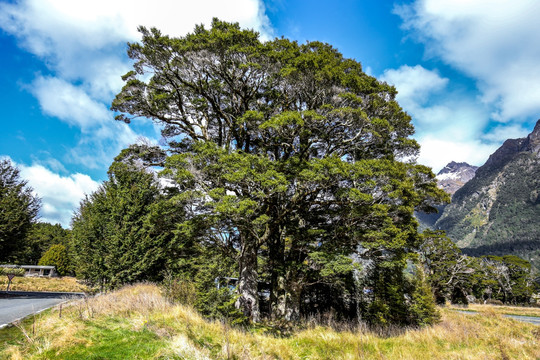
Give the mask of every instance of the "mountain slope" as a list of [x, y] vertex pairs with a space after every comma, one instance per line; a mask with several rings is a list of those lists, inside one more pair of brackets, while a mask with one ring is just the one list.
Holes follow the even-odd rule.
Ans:
[[[460, 188], [471, 179], [473, 178], [478, 167], [470, 165], [464, 162], [457, 163], [453, 161], [446, 165], [443, 169], [439, 171], [436, 177], [438, 182], [438, 187], [444, 190], [451, 195], [452, 195]], [[438, 213], [433, 213], [429, 214], [420, 212], [416, 212], [415, 215], [420, 224], [420, 229], [422, 230], [426, 228], [433, 228], [436, 222], [444, 212], [446, 205], [439, 205], [435, 207], [438, 209]]]
[[486, 163], [476, 171], [476, 175], [453, 195], [452, 203], [446, 207], [444, 212], [435, 224], [435, 228], [446, 230], [449, 237], [468, 253], [476, 255], [485, 254], [515, 254], [531, 261], [538, 269], [540, 266], [540, 119], [531, 134], [526, 138], [508, 140], [494, 153], [490, 157]]

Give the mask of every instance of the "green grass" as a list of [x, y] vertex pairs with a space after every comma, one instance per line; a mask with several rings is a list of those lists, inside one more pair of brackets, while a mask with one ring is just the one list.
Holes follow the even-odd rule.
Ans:
[[540, 327], [507, 319], [492, 311], [475, 316], [468, 316], [442, 308], [442, 322], [434, 326], [421, 329], [396, 329], [391, 333], [383, 334], [366, 328], [343, 331], [316, 325], [308, 325], [286, 337], [277, 337], [263, 333], [258, 329], [249, 330], [235, 329], [220, 322], [204, 320], [193, 308], [171, 304], [163, 298], [158, 288], [152, 285], [138, 285], [89, 300], [79, 300], [64, 308], [61, 317], [58, 310], [51, 310], [35, 318], [34, 333], [32, 333], [33, 320], [29, 319], [19, 326], [0, 330], [0, 359], [233, 359], [502, 359], [540, 359]]

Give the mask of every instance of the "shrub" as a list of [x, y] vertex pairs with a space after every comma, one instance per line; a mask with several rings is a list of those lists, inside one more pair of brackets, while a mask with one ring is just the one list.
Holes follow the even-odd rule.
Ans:
[[61, 276], [65, 275], [70, 272], [70, 266], [71, 268], [68, 252], [65, 246], [57, 244], [58, 245], [52, 245], [46, 253], [42, 257], [39, 261], [38, 265], [44, 265], [55, 266], [57, 273]]
[[21, 268], [8, 268], [0, 267], [0, 275], [7, 275], [12, 274], [16, 276], [24, 276], [25, 272], [25, 270]]
[[165, 283], [165, 295], [169, 301], [186, 305], [190, 306], [194, 306], [197, 299], [197, 294], [195, 285], [191, 282], [184, 279], [179, 278], [175, 278], [170, 280]]

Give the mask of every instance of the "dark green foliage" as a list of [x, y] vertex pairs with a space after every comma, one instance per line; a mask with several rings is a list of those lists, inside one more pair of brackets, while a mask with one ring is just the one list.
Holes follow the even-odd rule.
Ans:
[[44, 265], [55, 266], [57, 273], [61, 276], [67, 275], [67, 274], [72, 272], [71, 260], [69, 256], [68, 251], [65, 245], [57, 244], [51, 246], [44, 254], [39, 261], [38, 265]]
[[411, 304], [409, 308], [409, 323], [412, 324], [421, 326], [432, 325], [436, 323], [440, 320], [440, 315], [435, 305], [434, 297], [431, 286], [425, 277], [422, 267], [417, 267], [415, 274], [416, 276], [411, 279], [410, 282], [412, 286], [411, 295]]
[[72, 220], [72, 245], [76, 255], [75, 259], [77, 275], [93, 283], [109, 287], [116, 287], [122, 284], [145, 280], [162, 280], [164, 270], [177, 256], [174, 231], [182, 212], [181, 206], [177, 206], [163, 198], [160, 187], [152, 173], [126, 160], [126, 163], [120, 155], [109, 169], [109, 179], [95, 192], [82, 201], [78, 212]]
[[41, 200], [32, 194], [32, 189], [28, 186], [26, 181], [20, 179], [19, 171], [9, 160], [3, 159], [0, 162], [0, 262], [22, 264], [25, 260], [25, 245], [24, 243], [27, 233], [37, 218]]
[[48, 223], [39, 222], [33, 224], [26, 237], [24, 251], [24, 264], [37, 264], [39, 260], [52, 245], [59, 244], [63, 245], [69, 249], [69, 244], [70, 230], [65, 229], [64, 230], [60, 224], [53, 225]]
[[478, 301], [489, 301], [496, 300], [504, 303], [521, 304], [528, 304], [535, 289], [531, 268], [531, 264], [527, 261], [512, 255], [507, 255], [502, 257], [492, 256], [477, 258], [463, 255], [460, 250], [442, 231], [433, 231], [427, 230], [423, 233], [424, 241], [420, 249], [421, 259], [429, 282], [432, 288], [437, 302], [443, 304], [447, 301], [466, 305], [469, 301], [467, 297], [474, 298]]
[[[196, 286], [212, 295], [210, 284], [219, 273], [201, 268], [202, 260], [219, 256], [237, 262], [235, 272], [238, 279], [236, 307], [255, 322], [260, 318], [258, 289], [263, 282], [270, 286], [270, 317], [291, 320], [299, 319], [302, 300], [308, 298], [310, 288], [339, 290], [339, 295], [350, 296], [354, 291], [352, 255], [375, 260], [370, 281], [378, 293], [377, 301], [385, 311], [379, 318], [385, 323], [409, 323], [408, 308], [413, 300], [414, 284], [403, 285], [405, 262], [420, 242], [413, 213], [414, 209], [430, 211], [435, 203], [446, 199], [444, 193], [438, 189], [431, 169], [397, 159], [417, 154], [418, 144], [409, 137], [414, 133], [410, 118], [395, 101], [396, 89], [365, 74], [358, 62], [346, 58], [330, 45], [318, 42], [298, 43], [283, 39], [262, 43], [255, 32], [241, 29], [238, 25], [214, 20], [210, 29], [198, 25], [193, 33], [181, 38], [171, 38], [154, 29], [141, 28], [142, 43], [130, 45], [128, 54], [135, 61], [134, 70], [124, 75], [125, 85], [112, 104], [112, 109], [122, 113], [116, 118], [128, 122], [133, 117], [147, 117], [164, 126], [162, 134], [168, 141], [167, 156], [156, 150], [132, 149], [147, 164], [164, 164], [162, 175], [173, 181], [179, 193], [171, 196], [186, 205], [186, 221], [178, 225], [178, 245], [187, 253], [197, 256], [194, 265], [184, 258], [176, 263], [177, 269], [205, 278]], [[220, 296], [210, 295], [198, 305], [202, 308]], [[356, 255], [360, 244], [365, 251]], [[151, 78], [141, 76], [151, 72]]]

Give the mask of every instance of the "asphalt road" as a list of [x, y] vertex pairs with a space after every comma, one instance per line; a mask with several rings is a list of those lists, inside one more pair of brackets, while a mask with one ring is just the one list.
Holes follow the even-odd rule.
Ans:
[[55, 298], [49, 297], [45, 298], [33, 297], [12, 297], [8, 298], [0, 298], [0, 328], [16, 320], [41, 311], [65, 301], [67, 300], [61, 297]]
[[517, 315], [503, 315], [506, 317], [515, 319], [519, 321], [525, 322], [537, 325], [540, 325], [540, 317], [523, 316]]

